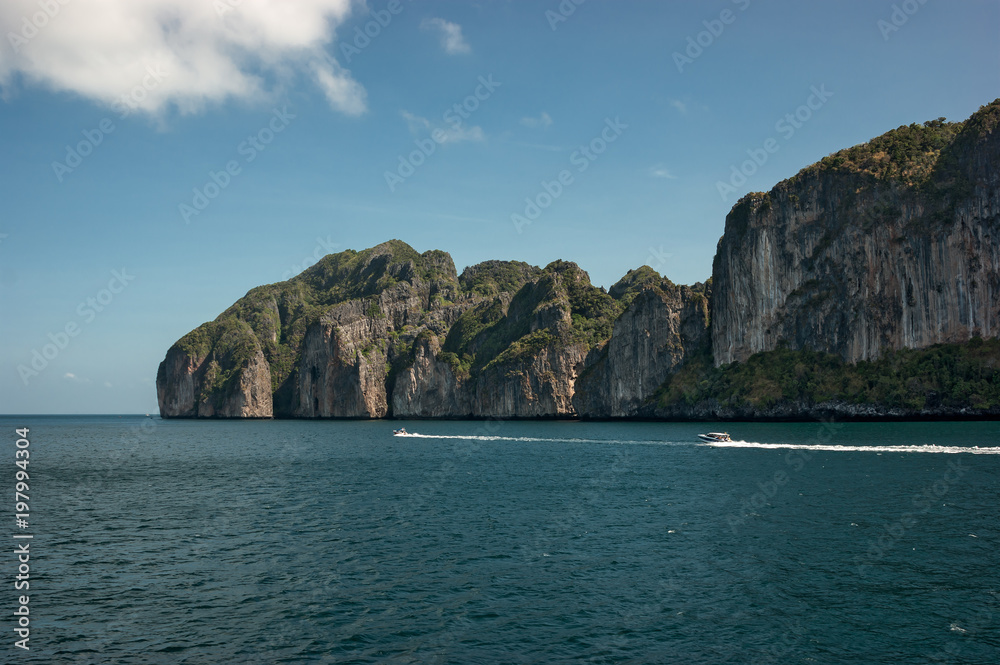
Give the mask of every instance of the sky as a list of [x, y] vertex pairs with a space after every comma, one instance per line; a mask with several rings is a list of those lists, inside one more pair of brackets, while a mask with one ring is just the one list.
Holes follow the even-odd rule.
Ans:
[[832, 152], [866, 141], [898, 126], [942, 117], [960, 121], [1000, 95], [1000, 1], [849, 0], [833, 3], [750, 0], [679, 2], [576, 0], [442, 2], [401, 0], [3, 0], [0, 14], [0, 413], [156, 413], [156, 369], [172, 342], [217, 315], [255, 286], [289, 279], [327, 253], [367, 248], [396, 237], [419, 250], [448, 250], [458, 269], [489, 259], [521, 260], [541, 267], [558, 258], [577, 262], [597, 285], [610, 286], [630, 269], [647, 264], [675, 282], [690, 284], [710, 277], [714, 253], [730, 207], [748, 191], [763, 191]]

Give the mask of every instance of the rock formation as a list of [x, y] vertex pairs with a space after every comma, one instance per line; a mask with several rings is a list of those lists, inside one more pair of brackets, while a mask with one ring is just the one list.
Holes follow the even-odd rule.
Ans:
[[[708, 302], [703, 285], [679, 287], [665, 279], [649, 278], [650, 269], [644, 268], [637, 271], [632, 271], [610, 290], [611, 295], [620, 297], [631, 295], [629, 305], [615, 323], [611, 337], [600, 349], [600, 353], [579, 383], [575, 404], [580, 415], [598, 418], [635, 416], [642, 411], [650, 397], [682, 363], [691, 350], [700, 348], [708, 339]], [[647, 270], [645, 282], [640, 281]]]
[[255, 288], [218, 317], [185, 335], [169, 349], [156, 377], [162, 417], [255, 418], [488, 418], [703, 418], [851, 416], [969, 416], [1000, 413], [1000, 316], [1000, 103], [998, 99], [962, 123], [931, 122], [901, 127], [871, 141], [831, 155], [766, 192], [746, 195], [730, 211], [708, 283], [678, 287], [646, 266], [630, 272], [606, 292], [573, 262], [555, 261], [542, 269], [515, 261], [486, 261], [457, 273], [450, 255], [439, 250], [419, 253], [397, 239], [363, 251], [331, 254], [289, 281]]
[[1000, 333], [1000, 149], [1000, 104], [993, 102], [964, 123], [945, 124], [941, 120], [897, 129], [867, 144], [836, 153], [765, 192], [746, 196], [729, 213], [713, 266], [712, 339], [715, 364], [744, 361], [756, 352], [773, 350], [779, 343], [835, 353], [850, 362], [879, 358], [885, 350], [926, 347], [942, 342], [964, 342], [975, 336], [992, 337]]
[[[558, 261], [542, 269], [517, 262], [487, 261], [457, 275], [451, 257], [439, 250], [420, 254], [398, 240], [368, 250], [331, 255], [289, 281], [254, 289], [214, 321], [205, 324], [176, 342], [159, 368], [157, 384], [161, 414], [165, 417], [299, 417], [303, 418], [468, 417], [533, 418], [604, 414], [595, 400], [575, 405], [576, 382], [591, 361], [611, 367], [614, 382], [631, 381], [650, 392], [683, 355], [681, 329], [686, 313], [671, 314], [669, 307], [683, 305], [679, 289], [669, 284], [670, 298], [658, 286], [651, 302], [632, 287], [627, 294], [638, 313], [627, 314], [611, 347], [633, 353], [625, 340], [640, 334], [652, 337], [652, 355], [643, 355], [630, 380], [627, 365], [596, 351], [607, 346], [614, 322], [625, 308], [624, 291], [616, 298], [591, 285], [587, 274], [573, 263]], [[629, 415], [642, 400], [637, 392], [630, 404], [614, 414]], [[695, 331], [688, 336], [692, 340], [705, 333], [707, 322], [702, 314]]]

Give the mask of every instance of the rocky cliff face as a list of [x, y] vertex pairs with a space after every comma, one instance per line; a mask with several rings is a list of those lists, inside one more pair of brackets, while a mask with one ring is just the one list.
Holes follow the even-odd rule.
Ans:
[[415, 342], [412, 364], [402, 369], [396, 379], [392, 396], [393, 412], [396, 417], [451, 418], [472, 417], [473, 413], [467, 381], [457, 376], [451, 364], [440, 359], [441, 347], [436, 334], [419, 338]]
[[792, 349], [807, 348], [835, 353], [851, 362], [878, 358], [885, 350], [920, 348], [943, 342], [964, 342], [975, 336], [991, 337], [1000, 332], [1000, 175], [1000, 132], [996, 131], [1000, 107], [996, 101], [965, 122], [948, 125], [939, 121], [901, 128], [863, 145], [836, 153], [763, 194], [747, 195], [729, 214], [713, 267], [712, 342], [716, 365], [746, 360], [750, 355], [786, 344]]
[[269, 418], [273, 415], [270, 367], [259, 345], [249, 330], [236, 331], [243, 333], [241, 343], [248, 345], [238, 353], [234, 352], [229, 339], [222, 341], [208, 352], [188, 353], [176, 346], [172, 347], [158, 370], [157, 387], [161, 413], [176, 417]]
[[[705, 344], [708, 334], [708, 300], [700, 284], [696, 288], [675, 286], [666, 279], [658, 284], [648, 285], [634, 296], [628, 307], [616, 322], [610, 339], [600, 350], [599, 354], [580, 381], [574, 402], [581, 416], [599, 418], [636, 416], [645, 408], [646, 403], [663, 382], [682, 365], [687, 354]], [[624, 287], [620, 283], [611, 289], [612, 294]]]
[[[369, 250], [331, 255], [290, 281], [253, 290], [218, 318], [177, 341], [160, 367], [156, 384], [163, 417], [299, 417], [303, 418], [462, 417], [520, 418], [631, 415], [683, 357], [685, 345], [697, 344], [706, 331], [705, 295], [671, 285], [647, 268], [622, 281], [613, 296], [591, 285], [587, 274], [572, 263], [558, 261], [542, 269], [515, 262], [492, 261], [470, 267], [459, 277], [449, 256], [441, 251], [418, 254], [406, 245], [395, 240]], [[596, 362], [589, 399], [576, 400], [577, 380]], [[609, 394], [623, 398], [622, 406], [608, 411], [599, 402]]]
[[161, 414], [165, 417], [332, 417], [377, 418], [389, 414], [387, 380], [394, 363], [404, 362], [413, 339], [420, 330], [436, 330], [443, 334], [461, 313], [476, 302], [478, 297], [461, 295], [452, 259], [442, 251], [419, 254], [403, 243], [392, 241], [360, 253], [351, 251], [329, 256], [290, 281], [254, 289], [217, 319], [194, 330], [172, 346], [158, 372], [157, 385]]
[[1000, 411], [1000, 353], [992, 340], [1000, 328], [1000, 99], [962, 123], [932, 122], [900, 128], [866, 143], [834, 154], [763, 193], [747, 195], [729, 212], [709, 283], [678, 287], [645, 266], [630, 272], [607, 292], [592, 285], [586, 273], [573, 263], [557, 261], [543, 268], [507, 261], [486, 261], [457, 274], [450, 255], [440, 251], [419, 253], [397, 239], [370, 249], [329, 255], [290, 281], [255, 288], [214, 321], [204, 324], [173, 344], [159, 368], [156, 388], [162, 417], [267, 418], [494, 417], [498, 418], [641, 417], [686, 418], [790, 418], [824, 414], [870, 417], [990, 415]]
[[[684, 354], [679, 329], [689, 323], [687, 313], [671, 312], [670, 305], [680, 306], [679, 290], [671, 284], [673, 301], [658, 290], [648, 292], [659, 307], [647, 306], [646, 288], [657, 287], [627, 278], [619, 293], [610, 295], [592, 286], [586, 274], [573, 263], [556, 262], [512, 295], [504, 293], [482, 301], [461, 316], [442, 344], [434, 337], [419, 342], [413, 363], [396, 382], [393, 395], [394, 413], [398, 416], [437, 417], [445, 416], [518, 418], [634, 415], [640, 402], [659, 386], [663, 376]], [[611, 413], [600, 406], [604, 379], [592, 380], [591, 398], [580, 400], [577, 392], [580, 379], [594, 363], [600, 363], [599, 377], [605, 366], [613, 367], [614, 379], [623, 384], [644, 377], [632, 389], [636, 400]], [[631, 346], [638, 337], [655, 351], [642, 357], [639, 366], [625, 367], [638, 358]], [[706, 302], [702, 295], [700, 324], [687, 331], [693, 339], [706, 334]], [[613, 321], [626, 306], [625, 297], [633, 303], [615, 326], [617, 338], [608, 343]], [[659, 283], [660, 277], [647, 268], [642, 275], [654, 274], [653, 282]], [[673, 354], [660, 352], [666, 345]]]

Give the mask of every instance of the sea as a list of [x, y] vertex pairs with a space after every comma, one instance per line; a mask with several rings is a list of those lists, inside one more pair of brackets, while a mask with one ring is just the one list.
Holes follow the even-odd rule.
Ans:
[[[3, 495], [11, 512], [0, 572], [4, 614], [0, 663], [216, 664], [345, 663], [528, 664], [532, 663], [825, 664], [1000, 664], [1000, 422], [786, 423], [690, 423], [529, 421], [192, 421], [140, 416], [2, 416]], [[696, 437], [707, 430], [728, 431], [733, 443], [707, 446]], [[419, 436], [393, 437], [400, 425]], [[16, 591], [19, 575], [31, 586]]]

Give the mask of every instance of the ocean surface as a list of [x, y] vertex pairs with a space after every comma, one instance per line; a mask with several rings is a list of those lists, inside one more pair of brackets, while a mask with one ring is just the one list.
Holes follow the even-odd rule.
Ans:
[[[30, 526], [19, 530], [12, 516], [1, 563], [5, 614], [1, 663], [457, 663], [685, 663], [983, 663], [1000, 663], [1000, 423], [726, 424], [527, 422], [171, 421], [131, 416], [3, 417], [6, 495], [14, 513], [15, 427], [30, 427]], [[16, 556], [15, 535], [30, 535], [30, 652], [15, 648]], [[696, 433], [726, 428], [737, 443], [721, 447], [699, 444]], [[423, 436], [397, 439], [390, 432], [401, 424]]]

